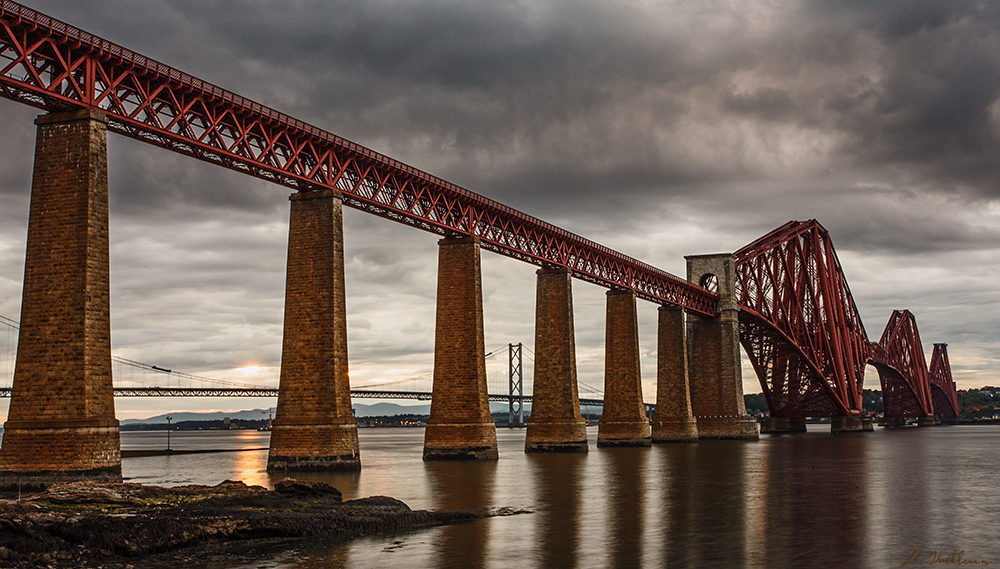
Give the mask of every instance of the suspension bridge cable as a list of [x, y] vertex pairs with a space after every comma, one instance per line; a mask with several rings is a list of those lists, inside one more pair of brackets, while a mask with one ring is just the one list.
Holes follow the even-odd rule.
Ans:
[[[163, 374], [180, 379], [186, 379], [190, 381], [196, 381], [221, 386], [230, 386], [245, 389], [267, 389], [267, 387], [252, 384], [222, 380], [180, 372], [150, 364], [145, 363], [114, 355], [111, 355], [112, 362], [131, 367], [131, 368]], [[0, 324], [3, 324], [13, 329], [19, 329], [19, 323], [14, 320], [0, 314]]]
[[144, 363], [113, 355], [112, 361], [146, 371], [150, 371], [175, 377], [177, 378], [203, 382], [218, 385], [236, 386], [241, 388], [254, 389], [266, 389], [267, 387], [252, 384], [222, 380], [201, 376], [179, 372], [149, 364]]
[[[222, 380], [186, 373], [118, 356], [112, 355], [112, 363], [128, 367], [131, 381], [135, 382], [131, 370], [140, 370], [144, 373], [150, 372], [176, 378], [206, 383], [222, 387], [257, 390], [270, 388], [252, 384]], [[499, 357], [508, 353], [510, 344], [502, 344], [485, 354], [488, 370], [488, 381], [504, 388], [499, 391], [506, 391], [508, 376], [508, 362]], [[378, 389], [397, 384], [432, 379], [433, 373], [426, 373], [421, 375], [402, 379], [353, 387], [352, 390]], [[524, 366], [522, 371], [525, 390], [530, 393], [533, 377], [532, 366]], [[0, 314], [0, 323], [13, 330], [19, 330], [19, 322]], [[580, 381], [580, 389], [589, 393], [603, 393], [603, 391]], [[522, 353], [529, 361], [534, 361], [534, 352], [521, 343]], [[8, 352], [13, 352], [13, 344], [8, 342]], [[122, 374], [114, 374], [120, 378]]]
[[380, 388], [389, 385], [399, 384], [400, 383], [417, 381], [431, 378], [432, 373], [426, 373], [419, 376], [373, 384], [369, 384], [352, 387], [352, 389], [357, 389]]

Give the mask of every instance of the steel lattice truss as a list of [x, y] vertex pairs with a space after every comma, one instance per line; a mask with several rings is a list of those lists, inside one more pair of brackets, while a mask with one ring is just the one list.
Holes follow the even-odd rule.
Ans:
[[817, 221], [789, 222], [736, 252], [737, 301], [740, 305], [740, 330], [741, 342], [758, 376], [772, 417], [840, 416], [857, 415], [862, 412], [862, 388], [864, 368], [868, 359], [869, 341], [828, 233]]
[[957, 418], [961, 412], [956, 389], [952, 377], [947, 350], [947, 344], [938, 343], [934, 345], [929, 372], [929, 377], [932, 407], [935, 415], [947, 418]]
[[108, 114], [108, 130], [301, 191], [334, 188], [342, 193], [346, 205], [434, 233], [479, 236], [484, 248], [534, 264], [570, 267], [575, 277], [604, 286], [630, 288], [646, 300], [681, 306], [700, 315], [717, 315], [718, 296], [675, 276], [416, 169], [378, 153], [167, 66], [9, 0], [0, 0], [0, 96], [50, 111], [89, 108]]
[[[277, 397], [279, 389], [262, 387], [252, 388], [225, 388], [139, 387], [126, 388], [114, 387], [114, 397]], [[377, 398], [398, 399], [431, 400], [432, 392], [372, 390], [351, 390], [351, 398]], [[532, 395], [488, 394], [489, 401], [498, 402], [509, 402], [511, 398], [523, 404], [531, 404]], [[603, 399], [580, 399], [580, 406], [603, 406]], [[0, 398], [9, 398], [11, 394], [11, 387], [0, 387]], [[646, 403], [645, 407], [648, 412], [655, 409], [655, 405]]]
[[873, 346], [871, 362], [879, 372], [883, 396], [884, 416], [893, 418], [926, 417], [934, 415], [931, 396], [928, 370], [914, 315], [907, 310], [894, 310], [878, 344]]
[[259, 387], [226, 388], [201, 388], [179, 387], [113, 387], [114, 397], [277, 397], [278, 393], [277, 388]]

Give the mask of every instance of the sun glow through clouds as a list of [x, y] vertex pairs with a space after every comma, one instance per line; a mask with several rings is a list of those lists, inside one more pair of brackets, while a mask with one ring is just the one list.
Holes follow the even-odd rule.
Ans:
[[265, 371], [268, 367], [257, 364], [248, 364], [237, 369], [233, 370], [245, 377], [257, 376], [258, 375]]

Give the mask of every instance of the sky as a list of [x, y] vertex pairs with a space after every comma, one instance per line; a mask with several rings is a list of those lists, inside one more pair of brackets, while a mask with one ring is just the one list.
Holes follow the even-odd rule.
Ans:
[[[734, 251], [789, 220], [816, 219], [829, 230], [870, 339], [878, 340], [893, 308], [914, 312], [928, 359], [934, 342], [946, 342], [959, 390], [1000, 383], [1000, 4], [983, 1], [845, 0], [827, 1], [530, 1], [402, 0], [246, 1], [35, 0], [30, 7], [677, 275], [685, 274], [684, 255]], [[121, 357], [215, 378], [276, 386], [279, 370], [289, 190], [112, 134], [109, 140], [112, 352]], [[346, 208], [344, 220], [350, 366], [353, 385], [422, 375], [432, 368], [437, 236]], [[36, 109], [0, 98], [0, 315], [19, 319]], [[484, 251], [483, 276], [486, 346], [533, 342], [535, 267]], [[604, 289], [578, 281], [573, 283], [579, 380], [598, 387], [603, 383]], [[173, 410], [242, 409], [274, 405], [265, 399], [117, 399], [118, 418], [139, 418]], [[640, 340], [644, 399], [655, 400], [655, 305], [639, 301]], [[743, 381], [748, 394], [761, 389], [746, 364]], [[878, 388], [877, 373], [869, 366], [864, 387]]]

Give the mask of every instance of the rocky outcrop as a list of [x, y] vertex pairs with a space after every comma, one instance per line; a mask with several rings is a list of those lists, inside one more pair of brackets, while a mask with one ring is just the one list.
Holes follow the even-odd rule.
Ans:
[[273, 491], [231, 480], [215, 486], [185, 486], [169, 488], [126, 483], [80, 482], [54, 484], [41, 493], [32, 496], [0, 500], [0, 567], [70, 567], [125, 566], [146, 556], [207, 544], [249, 540], [322, 536], [340, 540], [391, 532], [403, 529], [469, 520], [493, 515], [483, 511], [414, 511], [401, 501], [379, 496], [343, 502], [339, 490], [328, 485], [285, 479]]

